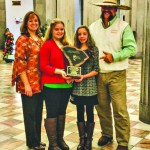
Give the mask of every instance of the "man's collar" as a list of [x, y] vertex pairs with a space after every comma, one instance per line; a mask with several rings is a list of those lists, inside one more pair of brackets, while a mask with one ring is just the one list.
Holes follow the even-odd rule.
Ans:
[[114, 23], [117, 18], [117, 16], [116, 16], [108, 23], [111, 25]]
[[117, 18], [117, 16], [115, 16], [112, 20], [107, 23], [110, 24], [106, 27], [105, 26], [103, 22], [102, 23], [102, 24], [104, 28], [107, 28], [113, 24]]

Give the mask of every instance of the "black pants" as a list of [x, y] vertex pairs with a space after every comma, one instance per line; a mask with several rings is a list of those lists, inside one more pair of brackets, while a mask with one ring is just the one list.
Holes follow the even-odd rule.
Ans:
[[94, 105], [88, 104], [90, 105], [76, 105], [77, 109], [77, 121], [80, 122], [84, 122], [85, 121], [84, 116], [85, 110], [86, 108], [87, 122], [93, 123], [94, 121]]
[[43, 90], [46, 107], [47, 113], [47, 118], [56, 118], [60, 115], [64, 115], [66, 114], [66, 110], [70, 96], [71, 92], [71, 88], [60, 88], [54, 89], [56, 88], [50, 88], [44, 87]]
[[22, 102], [23, 111], [24, 121], [25, 128], [26, 140], [26, 145], [30, 147], [34, 146], [38, 146], [41, 140], [41, 128], [42, 116], [43, 104], [43, 100], [41, 92], [36, 94], [32, 94], [34, 95], [30, 97], [23, 94], [21, 94]]

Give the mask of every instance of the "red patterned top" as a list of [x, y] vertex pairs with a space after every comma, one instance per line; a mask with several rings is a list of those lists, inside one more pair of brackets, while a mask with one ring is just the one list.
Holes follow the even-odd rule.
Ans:
[[16, 43], [15, 58], [13, 66], [12, 79], [12, 85], [15, 85], [15, 81], [16, 83], [16, 91], [20, 93], [25, 94], [25, 91], [23, 82], [21, 80], [19, 75], [23, 72], [25, 71], [26, 72], [29, 83], [32, 89], [33, 94], [41, 91], [40, 80], [39, 62], [39, 58], [40, 46], [41, 46], [43, 42], [40, 38], [37, 42], [32, 39], [31, 38], [24, 35], [22, 35], [17, 39]]

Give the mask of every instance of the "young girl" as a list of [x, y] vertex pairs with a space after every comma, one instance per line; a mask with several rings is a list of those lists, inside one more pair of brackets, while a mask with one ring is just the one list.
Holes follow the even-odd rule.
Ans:
[[70, 77], [67, 77], [66, 73], [65, 71], [68, 64], [61, 49], [62, 46], [67, 45], [69, 44], [66, 38], [65, 26], [63, 21], [59, 19], [55, 18], [57, 19], [52, 20], [50, 24], [49, 32], [47, 32], [48, 36], [48, 38], [44, 44], [43, 45], [40, 52], [40, 67], [42, 74], [42, 84], [46, 107], [46, 113], [47, 111], [45, 122], [45, 126], [49, 142], [49, 146], [48, 150], [69, 150], [69, 147], [65, 142], [63, 138], [65, 126], [66, 109], [68, 104], [69, 98], [71, 93], [72, 83], [69, 83]]
[[[82, 70], [82, 74], [79, 79], [74, 79], [73, 88], [71, 99], [71, 102], [76, 105], [77, 111], [77, 124], [79, 133], [80, 141], [79, 146], [78, 144], [77, 150], [91, 150], [92, 148], [92, 139], [95, 122], [94, 124], [94, 107], [97, 103], [97, 92], [96, 75], [98, 74], [99, 70], [99, 55], [98, 50], [90, 34], [88, 27], [84, 26], [80, 26], [77, 30], [75, 35], [74, 42], [74, 46], [75, 46], [82, 51], [84, 51], [89, 57], [89, 59], [82, 65], [81, 66]], [[84, 114], [85, 110], [86, 110], [87, 120], [85, 123]]]

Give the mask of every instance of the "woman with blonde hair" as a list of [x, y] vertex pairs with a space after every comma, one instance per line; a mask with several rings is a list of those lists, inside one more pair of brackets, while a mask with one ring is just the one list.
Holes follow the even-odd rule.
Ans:
[[65, 58], [63, 52], [61, 51], [61, 47], [70, 44], [67, 40], [66, 35], [65, 26], [62, 20], [61, 20], [57, 18], [53, 20], [52, 20], [48, 29], [49, 30], [46, 35], [45, 41], [41, 49], [40, 54], [40, 67], [42, 74], [42, 84], [44, 96], [46, 107], [46, 113], [47, 111], [45, 122], [45, 127], [49, 142], [49, 146], [48, 150], [69, 150], [69, 146], [66, 143], [63, 138], [65, 126], [66, 110], [68, 103], [72, 87], [71, 78], [67, 76], [65, 71], [68, 64], [68, 62]]

